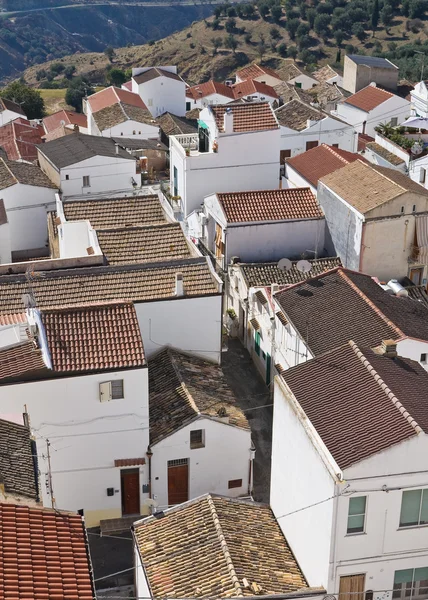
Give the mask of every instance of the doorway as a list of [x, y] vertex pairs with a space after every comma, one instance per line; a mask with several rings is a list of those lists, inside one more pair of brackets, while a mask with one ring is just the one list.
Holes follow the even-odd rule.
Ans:
[[180, 459], [168, 461], [168, 505], [173, 505], [185, 502], [189, 499], [189, 471], [188, 458], [184, 459]]
[[122, 516], [131, 515], [140, 515], [140, 494], [139, 469], [129, 469], [127, 470], [121, 470], [121, 487], [122, 509]]
[[340, 577], [339, 594], [339, 600], [364, 600], [365, 578], [365, 574], [360, 574], [356, 575], [352, 575]]

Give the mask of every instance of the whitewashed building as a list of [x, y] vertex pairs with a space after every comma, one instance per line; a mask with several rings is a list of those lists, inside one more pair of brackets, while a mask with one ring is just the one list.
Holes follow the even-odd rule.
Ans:
[[186, 88], [186, 112], [196, 108], [201, 109], [209, 105], [226, 104], [234, 100], [235, 96], [232, 87], [223, 83], [210, 80], [207, 82]]
[[335, 147], [355, 153], [357, 146], [357, 135], [353, 126], [299, 100], [292, 100], [275, 110], [275, 114], [280, 126], [280, 138], [281, 166], [286, 159], [302, 153], [323, 143]]
[[257, 64], [251, 64], [244, 67], [236, 72], [236, 83], [239, 83], [250, 80], [254, 80], [265, 84], [272, 87], [279, 84], [284, 80], [278, 72], [266, 66]]
[[412, 598], [425, 598], [428, 581], [426, 535], [428, 500], [428, 483], [425, 474], [428, 448], [427, 393], [428, 374], [414, 361], [396, 357], [394, 344], [387, 340], [375, 349], [351, 341], [283, 373], [275, 379], [271, 491], [272, 509], [310, 585], [324, 585], [329, 593], [345, 598], [401, 599], [406, 595]]
[[[84, 509], [87, 526], [97, 526], [101, 520], [136, 514], [149, 514], [148, 493], [148, 471], [145, 452], [149, 442], [148, 387], [147, 365], [136, 313], [132, 302], [115, 302], [105, 304], [42, 310], [28, 309], [21, 322], [17, 319], [5, 319], [0, 329], [0, 402], [3, 413], [14, 414], [28, 412], [32, 429], [38, 442], [41, 497], [44, 506], [74, 511]], [[37, 300], [36, 292], [31, 301]]]
[[234, 497], [250, 495], [252, 491], [254, 450], [252, 446], [250, 426], [244, 413], [239, 406], [237, 398], [229, 386], [219, 365], [167, 348], [153, 355], [149, 361], [150, 465], [151, 478], [150, 485], [151, 498], [158, 510], [189, 500], [209, 491]]
[[205, 196], [217, 192], [271, 189], [279, 186], [279, 127], [272, 109], [268, 103], [257, 102], [245, 104], [209, 106], [203, 109], [199, 116], [199, 130], [197, 134], [179, 135], [170, 135], [170, 186], [171, 194], [179, 204], [181, 211], [185, 217], [200, 207]]
[[255, 79], [250, 79], [246, 81], [234, 84], [231, 88], [234, 94], [235, 100], [239, 100], [242, 99], [248, 102], [268, 102], [272, 104], [275, 102], [278, 106], [279, 96], [273, 87], [266, 84]]
[[333, 85], [341, 87], [343, 86], [343, 74], [336, 70], [328, 64], [312, 72], [312, 76], [316, 79], [318, 83], [323, 84], [325, 83], [333, 86]]
[[129, 192], [141, 183], [141, 177], [137, 172], [137, 159], [121, 147], [111, 139], [98, 136], [92, 136], [75, 133], [46, 143], [38, 148], [39, 163], [42, 170], [48, 177], [61, 191], [64, 197], [82, 196], [106, 193], [119, 194], [123, 192]]
[[371, 84], [337, 104], [337, 109], [332, 114], [353, 126], [357, 132], [366, 134], [373, 137], [375, 136], [375, 128], [382, 123], [389, 123], [393, 126], [397, 126], [406, 120], [410, 116], [411, 110], [410, 101], [378, 87], [374, 84]]
[[47, 255], [47, 212], [55, 207], [55, 194], [58, 188], [37, 166], [14, 161], [9, 161], [0, 157], [0, 264], [12, 262], [12, 257], [16, 260]]
[[416, 116], [424, 118], [428, 118], [428, 85], [427, 81], [419, 81], [414, 87], [414, 89], [410, 91], [411, 101], [412, 114]]
[[173, 66], [162, 66], [158, 67], [153, 67], [133, 68], [132, 73], [132, 92], [138, 94], [141, 98], [153, 117], [155, 118], [166, 112], [170, 112], [175, 115], [180, 116], [184, 116], [186, 112], [186, 84], [182, 78], [177, 74], [177, 67]]
[[27, 118], [25, 113], [19, 104], [5, 98], [0, 98], [0, 127], [6, 124], [11, 122], [16, 119], [24, 117], [22, 118], [26, 119]]

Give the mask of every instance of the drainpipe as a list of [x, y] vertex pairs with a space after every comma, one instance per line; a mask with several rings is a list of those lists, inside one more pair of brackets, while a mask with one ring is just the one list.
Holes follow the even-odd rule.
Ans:
[[250, 451], [249, 470], [248, 487], [248, 495], [251, 495], [253, 490], [253, 467], [255, 456], [255, 448], [253, 444], [253, 442], [250, 449]]
[[359, 271], [362, 272], [363, 258], [364, 250], [364, 246], [365, 228], [366, 224], [363, 220], [362, 227], [361, 241], [360, 248], [360, 252], [359, 267]]
[[149, 494], [149, 498], [152, 499], [152, 466], [151, 461], [153, 454], [153, 453], [149, 444], [146, 454], [148, 459], [148, 480]]

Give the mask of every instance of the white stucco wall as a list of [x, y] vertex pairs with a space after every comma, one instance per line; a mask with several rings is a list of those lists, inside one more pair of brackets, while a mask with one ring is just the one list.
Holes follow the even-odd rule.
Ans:
[[296, 85], [296, 83], [300, 83], [301, 85], [300, 84], [301, 89], [306, 90], [310, 89], [319, 83], [317, 80], [303, 73], [287, 82], [291, 85]]
[[[114, 459], [144, 457], [149, 442], [148, 419], [148, 369], [144, 369], [120, 371], [0, 386], [0, 403], [4, 413], [22, 413], [26, 405], [37, 444], [43, 505], [52, 506], [47, 484], [48, 465], [45, 459], [47, 451], [46, 438], [51, 442], [51, 465], [55, 506], [59, 509], [74, 511], [84, 508], [86, 525], [90, 527], [98, 524], [100, 519], [121, 517], [120, 468], [114, 466]], [[99, 402], [99, 383], [117, 379], [124, 379], [124, 399]], [[140, 486], [148, 481], [148, 468], [146, 464], [140, 468]], [[108, 497], [106, 489], [114, 486], [115, 494]], [[141, 505], [146, 496], [141, 493]]]
[[[60, 173], [61, 183], [61, 189], [64, 197], [75, 196], [105, 192], [112, 192], [118, 190], [132, 190], [131, 178], [136, 179], [136, 161], [122, 158], [120, 156], [112, 157], [97, 156], [80, 162], [61, 169]], [[90, 176], [90, 187], [83, 187], [83, 176]]]
[[[248, 494], [248, 487], [251, 441], [251, 432], [210, 419], [201, 417], [158, 443], [152, 446], [153, 455], [152, 460], [152, 489], [153, 499], [158, 503], [159, 507], [166, 507], [168, 503], [168, 484], [167, 467], [168, 461], [185, 458], [189, 459], [189, 500], [202, 494], [210, 492], [236, 497]], [[190, 431], [203, 429], [205, 433], [205, 448], [190, 449]], [[228, 480], [242, 479], [242, 487], [228, 489]]]
[[27, 118], [20, 114], [19, 114], [7, 109], [7, 110], [0, 111], [0, 127], [16, 119], [21, 118]]
[[282, 188], [309, 187], [314, 195], [317, 196], [317, 188], [311, 185], [303, 176], [290, 166], [285, 162], [285, 173], [286, 177], [282, 179], [283, 183]]
[[190, 103], [190, 110], [197, 108], [201, 109], [207, 106], [211, 105], [226, 104], [234, 100], [233, 99], [223, 95], [215, 93], [196, 99], [190, 98], [186, 96], [186, 103]]
[[46, 246], [48, 237], [47, 226], [47, 211], [55, 209], [55, 196], [56, 190], [50, 188], [31, 186], [18, 183], [1, 191], [1, 196], [4, 202], [10, 228], [11, 248], [11, 252], [16, 251], [43, 248]]
[[103, 130], [101, 134], [104, 137], [119, 137], [145, 139], [159, 139], [159, 127], [155, 123], [152, 125], [131, 120], [128, 120], [111, 128]]
[[184, 116], [186, 112], [186, 85], [184, 81], [180, 81], [162, 76], [138, 85], [133, 78], [132, 83], [132, 91], [139, 94], [152, 116], [156, 118], [165, 112], [170, 112], [178, 116]]
[[9, 221], [0, 225], [0, 264], [7, 264], [11, 262], [11, 245], [10, 226]]
[[323, 143], [331, 146], [337, 144], [340, 149], [355, 152], [357, 151], [357, 136], [353, 125], [345, 123], [331, 117], [327, 117], [319, 121], [313, 121], [311, 125], [302, 131], [296, 131], [287, 127], [281, 126], [280, 131], [281, 131], [280, 150], [291, 150], [291, 157], [300, 154], [306, 151], [306, 142], [318, 142], [318, 146]]
[[398, 125], [403, 122], [411, 113], [410, 102], [398, 96], [393, 96], [372, 110], [368, 112], [359, 109], [345, 102], [338, 104], [335, 114], [346, 122], [352, 124], [359, 133], [364, 133], [373, 137], [376, 135], [375, 127], [381, 123], [389, 123], [393, 118], [397, 118]]
[[[307, 361], [313, 357], [305, 342], [295, 328], [287, 315], [286, 315], [288, 322], [286, 326], [282, 324], [278, 317], [275, 317], [275, 344], [276, 348], [275, 355], [275, 363], [280, 363], [283, 368], [287, 369]], [[279, 311], [284, 312], [281, 308], [278, 302], [275, 301], [275, 313]]]

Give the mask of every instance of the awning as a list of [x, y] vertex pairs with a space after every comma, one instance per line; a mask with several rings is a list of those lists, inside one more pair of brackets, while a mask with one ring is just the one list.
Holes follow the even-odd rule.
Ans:
[[209, 129], [205, 122], [202, 122], [204, 121], [198, 119], [198, 126], [203, 129], [207, 129], [207, 130]]
[[418, 261], [422, 264], [428, 265], [428, 216], [417, 216], [416, 219], [416, 237], [418, 249]]

